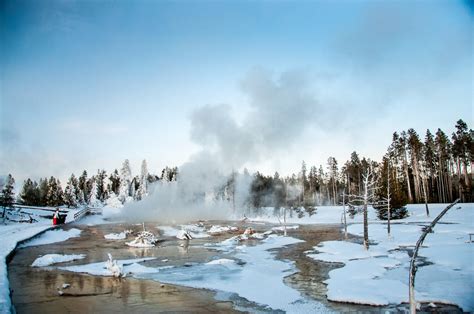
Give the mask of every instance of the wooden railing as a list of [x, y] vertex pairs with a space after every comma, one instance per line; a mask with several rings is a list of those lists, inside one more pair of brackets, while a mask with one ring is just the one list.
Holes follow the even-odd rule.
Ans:
[[[57, 208], [58, 207], [41, 207], [37, 206], [21, 205], [15, 204], [14, 203], [13, 208], [24, 209], [30, 209], [46, 211], [51, 212], [55, 212]], [[68, 211], [60, 208], [59, 212], [60, 211], [62, 213], [68, 213]]]
[[91, 210], [91, 208], [87, 207], [85, 207], [85, 208], [79, 211], [74, 214], [74, 220], [76, 220], [80, 218], [85, 215], [89, 214]]

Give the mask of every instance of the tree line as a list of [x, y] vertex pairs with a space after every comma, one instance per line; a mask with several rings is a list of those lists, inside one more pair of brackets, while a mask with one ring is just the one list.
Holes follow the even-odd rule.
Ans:
[[160, 175], [152, 174], [148, 172], [146, 160], [142, 162], [140, 175], [133, 176], [128, 158], [123, 163], [120, 171], [116, 169], [109, 174], [104, 170], [98, 170], [96, 174], [89, 177], [85, 169], [78, 178], [73, 173], [69, 178], [63, 190], [60, 180], [52, 176], [49, 178], [41, 178], [38, 182], [29, 178], [24, 181], [22, 188], [17, 198], [15, 200], [14, 189], [15, 181], [11, 174], [8, 175], [3, 185], [0, 196], [0, 205], [4, 207], [10, 207], [15, 203], [32, 206], [50, 206], [55, 207], [59, 206], [76, 207], [80, 205], [101, 206], [109, 199], [116, 198], [123, 203], [129, 200], [140, 200], [148, 194], [149, 186], [152, 183], [161, 180], [169, 182], [177, 180], [178, 168], [176, 167], [171, 168], [167, 166], [162, 171]]
[[[423, 141], [414, 129], [393, 133], [392, 141], [381, 161], [376, 162], [361, 156], [354, 151], [348, 160], [340, 165], [334, 157], [329, 157], [325, 168], [321, 165], [308, 167], [303, 160], [300, 172], [282, 178], [277, 171], [273, 176], [266, 176], [258, 172], [252, 176], [249, 199], [247, 203], [251, 208], [270, 207], [309, 207], [323, 205], [341, 205], [344, 197], [347, 204], [357, 204], [361, 202], [361, 197], [364, 193], [364, 176], [370, 172], [370, 180], [374, 182], [372, 205], [387, 203], [387, 189], [390, 195], [390, 208], [399, 209], [408, 203], [449, 203], [460, 197], [462, 202], [473, 202], [473, 187], [472, 180], [474, 157], [474, 131], [462, 120], [458, 120], [455, 126], [455, 131], [450, 138], [440, 128], [433, 134], [430, 130], [426, 131]], [[227, 189], [232, 191], [232, 179]]]
[[[458, 120], [455, 126], [455, 130], [450, 137], [440, 129], [433, 133], [427, 129], [423, 141], [414, 129], [393, 133], [392, 142], [380, 162], [373, 161], [353, 152], [348, 160], [341, 164], [333, 157], [328, 158], [326, 166], [314, 166], [308, 167], [303, 160], [300, 172], [283, 177], [277, 172], [271, 177], [258, 172], [251, 175], [246, 169], [242, 173], [232, 172], [226, 183], [215, 192], [215, 198], [226, 199], [235, 208], [236, 182], [240, 181], [249, 182], [247, 197], [242, 204], [249, 210], [257, 210], [263, 207], [273, 207], [277, 210], [282, 207], [296, 209], [303, 207], [311, 213], [317, 206], [347, 204], [353, 207], [361, 204], [363, 200], [362, 195], [366, 192], [367, 184], [371, 184], [371, 205], [377, 206], [388, 202], [393, 215], [403, 215], [403, 211], [396, 211], [408, 203], [448, 203], [459, 197], [463, 203], [473, 201], [472, 171], [474, 159], [474, 131], [462, 120]], [[115, 169], [109, 176], [104, 169], [89, 178], [86, 170], [78, 177], [72, 174], [63, 190], [58, 179], [53, 177], [41, 179], [37, 182], [30, 179], [25, 180], [17, 202], [22, 204], [36, 206], [56, 206], [65, 205], [72, 207], [82, 204], [98, 205], [113, 197], [123, 203], [129, 200], [140, 200], [147, 194], [149, 185], [157, 181], [170, 182], [178, 180], [178, 168], [165, 167], [159, 176], [148, 173], [146, 161], [142, 162], [140, 175], [132, 176], [129, 161], [125, 159], [120, 170]], [[9, 175], [0, 195], [0, 203], [4, 205], [12, 202], [14, 179]], [[382, 210], [380, 217], [387, 216]]]

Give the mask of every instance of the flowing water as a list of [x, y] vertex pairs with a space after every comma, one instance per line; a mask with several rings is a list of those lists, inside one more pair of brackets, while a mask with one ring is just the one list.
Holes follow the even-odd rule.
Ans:
[[[70, 312], [76, 313], [99, 312], [130, 312], [139, 313], [162, 312], [258, 312], [274, 312], [273, 310], [240, 297], [234, 293], [225, 293], [164, 283], [154, 280], [128, 277], [120, 279], [108, 277], [96, 276], [59, 270], [56, 266], [66, 266], [107, 261], [107, 253], [111, 253], [114, 259], [125, 259], [147, 257], [157, 257], [141, 264], [150, 267], [179, 266], [184, 267], [205, 263], [216, 258], [233, 258], [229, 252], [215, 250], [206, 245], [220, 242], [232, 236], [228, 234], [184, 241], [171, 237], [160, 236], [161, 240], [155, 248], [132, 248], [124, 245], [125, 240], [105, 240], [103, 235], [131, 229], [136, 232], [142, 230], [142, 225], [114, 223], [93, 226], [81, 225], [64, 226], [65, 229], [78, 228], [82, 230], [81, 236], [59, 243], [18, 249], [10, 263], [8, 270], [12, 295], [12, 301], [17, 313], [33, 313]], [[339, 312], [397, 310], [393, 307], [383, 308], [330, 302], [325, 298], [326, 286], [321, 282], [328, 278], [328, 271], [342, 265], [315, 262], [303, 253], [323, 241], [340, 240], [344, 236], [337, 225], [311, 225], [288, 231], [288, 235], [306, 241], [271, 250], [277, 260], [294, 261], [295, 271], [284, 278], [285, 284], [300, 292], [307, 299], [321, 302], [329, 309]], [[86, 258], [78, 261], [62, 263], [40, 268], [30, 266], [37, 257], [51, 253], [64, 254], [86, 254]], [[249, 226], [260, 232], [269, 230], [273, 225], [269, 224], [220, 221], [218, 222], [204, 222], [207, 229], [213, 224], [237, 226], [242, 230]], [[146, 223], [146, 229], [158, 234], [157, 223]], [[70, 288], [62, 289], [64, 283], [70, 284]], [[248, 245], [258, 244], [258, 241], [251, 241]]]

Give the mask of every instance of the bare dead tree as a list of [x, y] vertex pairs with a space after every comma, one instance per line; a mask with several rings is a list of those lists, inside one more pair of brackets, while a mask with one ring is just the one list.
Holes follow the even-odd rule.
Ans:
[[352, 202], [362, 203], [363, 215], [364, 237], [364, 248], [368, 250], [369, 249], [368, 226], [368, 206], [371, 205], [381, 204], [376, 198], [375, 193], [377, 188], [376, 186], [375, 173], [372, 165], [369, 162], [369, 166], [362, 175], [362, 181], [363, 195], [350, 195]]
[[428, 227], [426, 227], [416, 244], [415, 247], [410, 264], [409, 279], [409, 291], [410, 313], [415, 314], [416, 312], [416, 303], [414, 291], [415, 279], [417, 268], [415, 264], [416, 258], [417, 258], [419, 249], [423, 243], [428, 233], [433, 232], [433, 229], [436, 224], [444, 215], [447, 211], [460, 201], [460, 199], [458, 199], [448, 206], [434, 219]]

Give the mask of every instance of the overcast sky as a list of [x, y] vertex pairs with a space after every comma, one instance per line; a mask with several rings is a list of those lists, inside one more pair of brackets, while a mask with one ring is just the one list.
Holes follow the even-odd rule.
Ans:
[[341, 165], [355, 149], [361, 156], [380, 160], [391, 141], [392, 133], [412, 127], [423, 137], [427, 127], [434, 131], [439, 127], [450, 134], [460, 117], [473, 127], [473, 6], [467, 1], [127, 1], [16, 1], [0, 1], [0, 174], [12, 173], [18, 180], [54, 175], [63, 179], [73, 172], [79, 174], [84, 168], [93, 173], [100, 167], [109, 171], [119, 167], [125, 158], [130, 159], [133, 173], [138, 173], [141, 160], [146, 158], [151, 172], [157, 173], [166, 165], [180, 165], [202, 150], [224, 150], [222, 156], [237, 166], [270, 173], [278, 171], [284, 174], [298, 171], [303, 159], [310, 165], [325, 165], [328, 157], [334, 155]]

